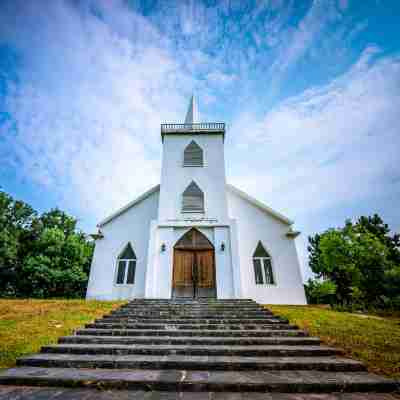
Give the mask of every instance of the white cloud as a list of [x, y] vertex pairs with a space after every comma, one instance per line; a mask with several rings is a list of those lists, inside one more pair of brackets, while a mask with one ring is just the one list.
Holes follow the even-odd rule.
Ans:
[[[237, 150], [246, 162], [237, 162], [231, 172], [234, 183], [262, 199], [272, 206], [300, 220], [307, 234], [319, 227], [318, 221], [312, 219], [333, 209], [348, 210], [346, 216], [351, 218], [355, 203], [368, 202], [370, 197], [377, 196], [382, 199], [399, 190], [400, 174], [397, 167], [400, 163], [398, 125], [397, 120], [400, 107], [400, 59], [391, 57], [379, 58], [378, 48], [372, 47], [366, 49], [359, 59], [347, 73], [324, 86], [310, 89], [298, 96], [289, 99], [270, 111], [262, 118], [247, 111], [236, 120], [231, 131], [235, 137]], [[330, 223], [343, 224], [342, 219]], [[246, 157], [246, 148], [248, 154], [252, 153], [252, 158]], [[231, 153], [235, 157], [233, 149]]]
[[[306, 54], [321, 37], [325, 29], [340, 18], [334, 3], [329, 1], [314, 0], [304, 17], [300, 20], [297, 26], [293, 28], [284, 30], [272, 31], [273, 34], [268, 38], [268, 42], [271, 46], [275, 46], [277, 42], [277, 35], [281, 36], [279, 40], [280, 45], [277, 50], [277, 54], [271, 66], [269, 73], [273, 80], [273, 86], [272, 90], [275, 91], [279, 88], [281, 82], [287, 75]], [[329, 34], [324, 37], [325, 42], [329, 40]]]
[[[192, 78], [184, 72], [171, 52], [148, 23], [133, 13], [122, 9], [122, 2], [116, 2], [107, 17], [111, 22], [104, 22], [89, 14], [83, 16], [65, 2], [50, 2], [45, 12], [52, 17], [41, 20], [33, 5], [23, 7], [23, 14], [12, 8], [13, 18], [3, 16], [5, 37], [19, 50], [22, 66], [18, 71], [18, 85], [9, 79], [6, 109], [16, 124], [16, 132], [11, 124], [0, 126], [2, 138], [15, 150], [12, 158], [7, 154], [8, 165], [19, 165], [19, 176], [28, 176], [35, 182], [59, 193], [62, 204], [98, 218], [129, 201], [144, 190], [159, 181], [160, 149], [159, 125], [162, 120], [182, 120], [187, 99], [184, 94], [190, 90]], [[143, 41], [125, 37], [114, 30], [115, 19], [122, 23], [122, 28], [128, 36], [130, 28], [142, 32], [154, 32]], [[12, 19], [22, 28], [17, 31], [11, 26], [4, 25]]]
[[215, 83], [223, 86], [228, 85], [234, 82], [237, 78], [238, 77], [234, 74], [227, 74], [217, 70], [215, 70], [207, 75], [206, 78], [211, 84]]
[[46, 3], [45, 12], [32, 2], [15, 0], [0, 5], [0, 41], [15, 49], [18, 55], [17, 81], [3, 73], [0, 77], [6, 84], [5, 111], [12, 117], [7, 124], [0, 125], [0, 167], [16, 169], [20, 178], [44, 186], [57, 195], [63, 208], [71, 208], [81, 218], [101, 218], [159, 181], [161, 150], [158, 124], [164, 121], [180, 121], [184, 117], [189, 96], [195, 91], [211, 116], [224, 117], [237, 109], [237, 114], [226, 137], [227, 165], [231, 181], [272, 206], [296, 219], [307, 234], [317, 228], [314, 219], [331, 210], [343, 210], [351, 204], [365, 202], [376, 192], [391, 195], [399, 181], [395, 165], [399, 165], [396, 112], [399, 108], [399, 59], [392, 57], [383, 58], [375, 46], [369, 46], [349, 70], [326, 85], [312, 88], [279, 104], [267, 113], [265, 104], [272, 104], [286, 78], [289, 87], [297, 66], [310, 55], [307, 73], [321, 72], [324, 66], [315, 67], [311, 62], [323, 60], [328, 69], [335, 63], [347, 66], [349, 42], [368, 27], [365, 21], [345, 20], [346, 1], [314, 1], [296, 25], [292, 23], [296, 2], [275, 1], [261, 2], [253, 10], [244, 2], [218, 2], [216, 6], [206, 6], [196, 1], [180, 4], [161, 3], [145, 17], [121, 0], [89, 0], [78, 2], [56, 0]]

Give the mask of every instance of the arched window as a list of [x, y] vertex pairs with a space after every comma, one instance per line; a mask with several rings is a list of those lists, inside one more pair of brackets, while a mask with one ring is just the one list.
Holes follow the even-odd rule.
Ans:
[[122, 252], [118, 257], [117, 264], [117, 271], [116, 284], [120, 285], [127, 284], [134, 284], [135, 278], [136, 260], [136, 256], [134, 251], [130, 243], [128, 243]]
[[184, 151], [184, 161], [183, 165], [186, 167], [202, 167], [203, 165], [203, 151], [199, 145], [194, 141], [192, 140], [187, 146]]
[[265, 249], [260, 240], [253, 255], [253, 263], [255, 276], [255, 280], [256, 284], [274, 284], [275, 282], [273, 274], [271, 258], [269, 254]]
[[204, 213], [204, 194], [193, 180], [188, 187], [184, 190], [182, 197], [182, 213]]

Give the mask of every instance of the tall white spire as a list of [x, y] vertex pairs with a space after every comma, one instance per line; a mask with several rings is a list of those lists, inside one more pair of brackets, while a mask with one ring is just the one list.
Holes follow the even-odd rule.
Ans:
[[188, 109], [185, 120], [185, 124], [191, 124], [198, 123], [199, 121], [199, 117], [196, 99], [195, 99], [194, 95], [192, 95]]

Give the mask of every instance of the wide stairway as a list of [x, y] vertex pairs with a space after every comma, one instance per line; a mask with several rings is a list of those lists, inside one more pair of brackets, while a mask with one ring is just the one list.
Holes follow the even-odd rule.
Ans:
[[232, 392], [250, 392], [247, 398], [265, 398], [253, 392], [300, 393], [360, 392], [392, 392], [397, 389], [396, 382], [367, 372], [360, 362], [342, 357], [337, 349], [321, 345], [319, 339], [308, 335], [251, 300], [186, 300], [136, 299], [80, 330], [74, 335], [60, 338], [58, 345], [44, 346], [40, 353], [20, 358], [16, 367], [0, 373], [0, 383], [11, 385], [77, 387], [138, 391], [170, 392], [169, 396], [179, 392], [198, 392], [195, 398], [211, 398], [212, 392], [228, 392], [232, 395], [222, 398], [236, 398]]

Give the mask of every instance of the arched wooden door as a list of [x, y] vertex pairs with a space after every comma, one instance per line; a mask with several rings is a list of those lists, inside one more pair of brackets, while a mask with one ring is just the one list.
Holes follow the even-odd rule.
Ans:
[[172, 293], [173, 297], [216, 297], [215, 269], [214, 254], [214, 248], [211, 242], [199, 231], [194, 228], [181, 237], [174, 247], [174, 259], [173, 272]]

